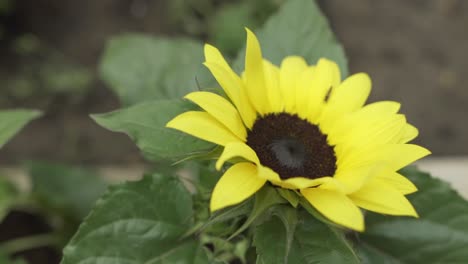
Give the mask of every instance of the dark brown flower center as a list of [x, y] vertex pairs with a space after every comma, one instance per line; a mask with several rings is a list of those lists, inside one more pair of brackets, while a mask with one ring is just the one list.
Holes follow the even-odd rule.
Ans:
[[261, 164], [270, 168], [279, 174], [281, 179], [286, 179], [294, 177], [304, 177], [313, 179], [325, 176], [333, 176], [336, 170], [336, 159], [333, 147], [328, 144], [326, 135], [321, 132], [318, 126], [300, 118], [296, 115], [285, 113], [269, 114], [257, 119], [252, 128], [248, 133], [247, 139], [247, 143], [257, 154], [260, 160]]

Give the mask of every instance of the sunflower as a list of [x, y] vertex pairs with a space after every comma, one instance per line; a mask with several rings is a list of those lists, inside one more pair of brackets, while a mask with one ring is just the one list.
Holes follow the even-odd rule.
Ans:
[[225, 147], [216, 164], [219, 171], [228, 160], [234, 164], [227, 169], [214, 188], [210, 203], [210, 210], [214, 211], [242, 202], [254, 194], [268, 182], [280, 188], [290, 189], [301, 195], [319, 212], [334, 223], [358, 231], [364, 231], [364, 218], [360, 208], [388, 215], [403, 215], [417, 217], [417, 213], [405, 196], [418, 190], [409, 180], [397, 172], [401, 168], [429, 154], [425, 148], [407, 143], [418, 135], [418, 130], [406, 122], [405, 116], [397, 113], [401, 104], [390, 101], [383, 101], [365, 105], [371, 89], [371, 80], [366, 73], [357, 73], [341, 81], [339, 66], [332, 61], [322, 58], [314, 65], [308, 65], [302, 57], [294, 56], [285, 57], [279, 68], [263, 58], [258, 40], [248, 28], [244, 73], [240, 77], [232, 70], [217, 48], [206, 44], [204, 50], [206, 60], [204, 64], [212, 73], [228, 98], [210, 92], [200, 91], [188, 94], [185, 98], [199, 106], [204, 111], [188, 111], [177, 116], [168, 123], [168, 127]]

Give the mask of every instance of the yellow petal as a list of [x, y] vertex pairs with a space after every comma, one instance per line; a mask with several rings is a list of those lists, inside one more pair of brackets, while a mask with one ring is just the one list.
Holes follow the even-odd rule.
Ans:
[[320, 188], [310, 188], [301, 190], [302, 195], [308, 200], [311, 205], [315, 207], [318, 211], [331, 221], [348, 228], [358, 231], [364, 231], [364, 219], [362, 214], [358, 207], [344, 194], [333, 190], [322, 189]]
[[344, 186], [343, 192], [347, 194], [352, 193], [360, 189], [364, 185], [365, 185], [370, 178], [378, 174], [382, 170], [382, 166], [379, 164], [371, 164], [373, 165], [364, 166], [347, 170], [338, 169], [334, 177], [337, 180]]
[[328, 103], [334, 107], [336, 107], [338, 111], [343, 112], [349, 112], [354, 111], [362, 107], [367, 99], [370, 93], [371, 87], [371, 79], [367, 74], [363, 73], [359, 73], [351, 76], [346, 79], [335, 89], [331, 91], [330, 97]]
[[310, 100], [309, 96], [312, 83], [315, 76], [315, 66], [311, 66], [303, 70], [298, 79], [296, 87], [296, 111], [301, 118], [306, 119], [308, 118], [308, 105]]
[[360, 117], [364, 118], [368, 118], [371, 119], [378, 117], [382, 115], [394, 114], [398, 112], [401, 106], [402, 105], [398, 102], [392, 101], [378, 101], [380, 102], [375, 102], [364, 106], [363, 108], [359, 110], [359, 114], [357, 115], [363, 115]]
[[263, 68], [263, 60], [260, 45], [255, 35], [250, 30], [246, 28], [247, 34], [247, 43], [245, 61], [245, 69], [246, 91], [251, 103], [257, 111], [262, 114], [266, 113], [268, 109], [268, 98], [266, 95], [265, 76]]
[[278, 186], [281, 186], [282, 181], [278, 174], [274, 171], [268, 167], [261, 165], [255, 153], [255, 157], [250, 153], [249, 155], [248, 151], [249, 153], [248, 149], [244, 155], [244, 156], [248, 156], [250, 157], [245, 159], [247, 159], [255, 163], [256, 163], [257, 169], [257, 176]]
[[[257, 164], [257, 168], [259, 172], [259, 177], [264, 178], [269, 181], [273, 184], [282, 188], [296, 190], [303, 189], [311, 187], [319, 186], [327, 186], [328, 189], [337, 190], [343, 190], [343, 186], [335, 178], [327, 176], [315, 179], [310, 179], [303, 177], [298, 176], [298, 177], [291, 178], [284, 180], [280, 178], [278, 174], [269, 168], [264, 166], [260, 164]], [[254, 163], [253, 159], [249, 159]]]
[[251, 128], [256, 118], [256, 114], [254, 109], [247, 98], [243, 84], [239, 77], [234, 73], [218, 64], [207, 62], [203, 63], [211, 72], [238, 110], [240, 114], [245, 125], [249, 128]]
[[384, 145], [370, 146], [359, 151], [355, 151], [351, 154], [343, 159], [338, 165], [345, 169], [353, 168], [372, 164], [377, 162], [378, 163], [383, 162], [392, 170], [396, 171], [410, 164], [415, 161], [424, 157], [430, 154], [430, 151], [420, 146], [411, 144], [388, 144]]
[[231, 69], [229, 65], [224, 58], [220, 51], [215, 47], [211, 45], [207, 44], [205, 44], [204, 47], [205, 61], [208, 62], [220, 65], [220, 66], [225, 68], [227, 69]]
[[255, 110], [253, 105], [252, 105], [246, 90], [247, 89], [244, 85], [240, 91], [240, 105], [238, 108], [240, 113], [247, 128], [251, 129], [252, 128], [254, 123], [257, 118], [257, 114]]
[[305, 60], [301, 57], [297, 56], [289, 56], [284, 59], [281, 64], [280, 71], [280, 88], [285, 107], [285, 111], [291, 113], [295, 112], [296, 100], [296, 84], [303, 71], [307, 68], [307, 64]]
[[[317, 120], [321, 112], [324, 105], [326, 96], [330, 90], [336, 88], [335, 86], [339, 84], [340, 80], [339, 78], [340, 73], [338, 65], [334, 62], [323, 58], [318, 61], [318, 62], [315, 68], [314, 73], [309, 85], [308, 94], [305, 98], [307, 98], [308, 102], [307, 118], [313, 123], [317, 125]], [[300, 85], [307, 85], [305, 82]]]
[[262, 178], [257, 177], [257, 172], [256, 165], [249, 163], [237, 163], [228, 169], [224, 175], [219, 180], [214, 188], [211, 198], [210, 205], [210, 209], [212, 212], [228, 206], [237, 204], [245, 200], [251, 196], [261, 188], [265, 184], [266, 180]]
[[281, 180], [278, 174], [274, 171], [268, 167], [264, 166], [260, 164], [257, 164], [258, 176], [264, 179], [269, 181], [274, 184], [280, 186]]
[[209, 114], [205, 112], [193, 111], [188, 111], [177, 116], [166, 124], [167, 127], [176, 129], [193, 136], [223, 146], [231, 142], [238, 142], [242, 140], [233, 134], [224, 126], [215, 119]]
[[359, 73], [351, 76], [344, 80], [336, 89], [332, 89], [329, 100], [328, 101], [319, 120], [320, 126], [325, 132], [329, 131], [335, 122], [346, 113], [350, 113], [357, 110], [363, 106], [369, 95], [371, 88], [371, 81], [368, 75], [364, 73]]
[[388, 169], [384, 171], [383, 171], [376, 176], [376, 179], [384, 182], [391, 186], [395, 189], [399, 191], [400, 193], [405, 195], [413, 193], [417, 191], [417, 187], [408, 179], [402, 175], [396, 172], [389, 169]]
[[218, 121], [227, 127], [230, 131], [241, 139], [246, 140], [247, 133], [244, 125], [236, 109], [232, 104], [222, 97], [216, 94], [208, 92], [193, 92], [185, 96], [185, 97], [198, 105], [212, 116]]
[[392, 115], [387, 118], [382, 118], [369, 126], [363, 126], [358, 123], [353, 127], [348, 128], [346, 131], [339, 134], [331, 134], [329, 141], [331, 145], [344, 144], [348, 146], [356, 147], [365, 146], [371, 144], [380, 144], [397, 143], [397, 141], [401, 139], [402, 131], [406, 123], [406, 119], [404, 115], [399, 114], [397, 115]]
[[239, 94], [239, 90], [241, 85], [240, 79], [237, 75], [231, 68], [226, 61], [219, 50], [215, 47], [205, 43], [204, 49], [205, 57], [205, 65], [212, 73], [215, 78], [221, 86], [227, 95], [233, 102], [237, 106]]
[[207, 67], [228, 96], [237, 108], [239, 108], [239, 96], [240, 90], [243, 84], [238, 76], [227, 68], [215, 63], [211, 62], [206, 62], [203, 64]]
[[373, 126], [377, 123], [389, 118], [393, 115], [397, 113], [400, 107], [400, 103], [389, 101], [382, 101], [367, 105], [357, 111], [350, 114], [338, 120], [328, 132], [329, 138], [331, 144], [335, 144], [343, 137], [352, 132], [356, 129], [365, 129]]
[[226, 145], [221, 155], [218, 159], [216, 163], [216, 170], [220, 170], [223, 165], [226, 161], [235, 157], [240, 157], [252, 162], [258, 165], [259, 164], [259, 160], [254, 150], [244, 143], [240, 142], [233, 142]]
[[266, 112], [278, 113], [284, 111], [284, 104], [281, 92], [279, 86], [279, 72], [280, 72], [279, 68], [268, 61], [263, 59], [263, 66], [265, 74], [265, 79], [268, 98], [269, 103], [269, 107]]
[[403, 129], [403, 132], [400, 139], [395, 143], [406, 143], [412, 140], [418, 136], [418, 129], [410, 124], [406, 123]]
[[339, 67], [338, 64], [335, 63], [331, 65], [333, 65], [332, 72], [332, 88], [338, 87], [341, 83], [341, 72]]
[[372, 179], [358, 191], [349, 195], [349, 196], [357, 206], [372, 211], [379, 213], [393, 215], [402, 215], [418, 217], [418, 216], [414, 208], [404, 195], [384, 182], [376, 179]]

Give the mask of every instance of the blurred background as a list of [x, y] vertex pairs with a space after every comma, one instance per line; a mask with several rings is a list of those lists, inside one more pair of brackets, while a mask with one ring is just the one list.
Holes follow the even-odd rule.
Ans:
[[[285, 0], [167, 0], [0, 0], [0, 109], [13, 108], [31, 108], [43, 110], [44, 115], [30, 124], [0, 151], [0, 167], [15, 167], [27, 160], [39, 160], [93, 167], [112, 166], [141, 168], [145, 163], [134, 143], [125, 135], [110, 132], [94, 123], [88, 114], [112, 111], [120, 107], [119, 99], [100, 78], [99, 65], [107, 43], [111, 38], [124, 33], [134, 32], [175, 37], [185, 36], [214, 44], [231, 57], [243, 46], [245, 39], [244, 25], [256, 30]], [[318, 2], [347, 53], [351, 73], [368, 72], [374, 81], [370, 101], [391, 100], [402, 102], [402, 111], [413, 124], [421, 130], [416, 142], [430, 149], [435, 157], [468, 156], [468, 51], [468, 0], [412, 0], [379, 1], [363, 0], [357, 1], [323, 0]], [[0, 226], [0, 242], [24, 234], [47, 232], [52, 229], [57, 218], [56, 211], [50, 209], [44, 218], [18, 211], [11, 213]], [[93, 182], [88, 186], [94, 186], [84, 209], [82, 198], [69, 200], [77, 207], [59, 217], [63, 223], [59, 225], [66, 241], [104, 188], [102, 183]], [[33, 179], [58, 179], [63, 175], [81, 175], [83, 171], [70, 170], [60, 165], [39, 165], [30, 167], [29, 173]], [[60, 250], [49, 249], [40, 251], [28, 251], [27, 258], [32, 263], [58, 263]], [[111, 170], [103, 174], [141, 175], [140, 171]], [[35, 193], [48, 192], [48, 181], [35, 186]], [[63, 204], [61, 195], [50, 202], [47, 194], [48, 204], [57, 202], [60, 206], [69, 208], [70, 204]], [[68, 189], [55, 184], [53, 192], [62, 189], [65, 196]]]
[[[171, 1], [141, 0], [0, 0], [0, 108], [24, 107], [42, 109], [46, 115], [31, 124], [1, 150], [0, 164], [14, 164], [25, 159], [43, 159], [89, 164], [138, 163], [142, 160], [134, 144], [124, 135], [109, 132], [99, 127], [87, 116], [91, 113], [106, 112], [120, 107], [118, 100], [100, 79], [97, 69], [107, 41], [112, 37], [127, 32], [140, 32], [170, 36], [189, 36], [216, 44], [230, 55], [243, 45], [244, 37], [243, 24], [256, 28], [285, 0], [262, 0], [251, 3], [244, 0], [175, 0]], [[402, 111], [421, 131], [417, 142], [431, 149], [435, 155], [468, 155], [468, 123], [465, 118], [468, 111], [468, 54], [465, 49], [468, 45], [468, 2], [460, 0], [384, 1], [350, 1], [329, 0], [319, 2], [347, 53], [351, 72], [368, 72], [373, 80], [373, 89], [370, 100], [394, 100], [402, 102]]]

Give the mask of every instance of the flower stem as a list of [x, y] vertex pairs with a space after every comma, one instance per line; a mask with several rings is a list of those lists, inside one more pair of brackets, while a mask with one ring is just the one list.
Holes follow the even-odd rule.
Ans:
[[41, 247], [53, 245], [59, 242], [59, 239], [56, 234], [52, 233], [47, 234], [33, 235], [30, 236], [22, 237], [7, 241], [0, 244], [0, 251], [4, 252], [8, 254], [11, 254], [28, 250]]

